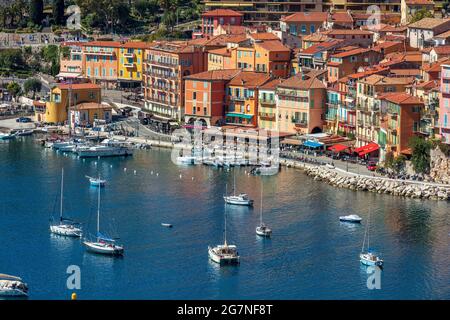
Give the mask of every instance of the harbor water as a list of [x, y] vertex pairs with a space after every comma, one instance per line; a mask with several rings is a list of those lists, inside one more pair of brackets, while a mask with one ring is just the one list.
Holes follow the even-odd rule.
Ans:
[[[249, 168], [216, 169], [205, 166], [177, 166], [170, 161], [170, 150], [160, 149], [136, 151], [134, 156], [125, 158], [81, 159], [43, 148], [28, 137], [0, 143], [0, 272], [22, 277], [29, 286], [29, 299], [70, 299], [72, 292], [76, 292], [79, 299], [450, 299], [450, 268], [448, 262], [450, 250], [450, 203], [443, 201], [426, 201], [340, 189], [313, 180], [296, 169], [284, 167], [277, 176], [261, 177], [247, 174]], [[113, 236], [118, 236], [126, 251], [122, 259], [87, 253], [80, 239], [66, 238], [52, 235], [49, 231], [49, 219], [59, 214], [61, 168], [65, 171], [64, 214], [81, 222], [85, 233], [94, 233], [96, 223], [97, 189], [90, 186], [86, 175], [105, 178], [108, 182], [101, 195], [101, 229]], [[226, 188], [231, 192], [233, 181], [233, 170], [236, 170], [236, 191], [248, 193], [255, 203], [254, 208], [227, 206], [227, 243], [237, 245], [241, 260], [240, 266], [221, 267], [208, 260], [207, 247], [223, 243], [224, 212], [225, 208], [223, 198]], [[378, 251], [385, 262], [380, 281], [381, 288], [371, 290], [367, 288], [368, 270], [360, 265], [359, 257], [369, 212], [371, 217], [370, 230], [370, 246]], [[262, 239], [254, 233], [259, 220], [261, 179], [264, 184], [263, 208], [264, 220], [273, 230], [272, 239]], [[79, 266], [81, 271], [81, 290], [68, 290], [66, 269], [72, 265]], [[363, 218], [362, 225], [338, 222], [340, 215], [358, 214]], [[160, 223], [172, 223], [174, 228], [163, 228]]]

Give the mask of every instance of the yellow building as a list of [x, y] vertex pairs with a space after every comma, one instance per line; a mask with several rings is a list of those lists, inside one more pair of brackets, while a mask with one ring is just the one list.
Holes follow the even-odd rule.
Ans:
[[143, 66], [144, 52], [148, 45], [144, 42], [128, 42], [121, 45], [119, 49], [118, 78], [118, 83], [120, 87], [124, 88], [137, 87], [141, 85], [142, 77]]
[[101, 87], [98, 85], [90, 83], [82, 83], [78, 84], [58, 84], [51, 90], [50, 101], [46, 102], [45, 107], [35, 108], [35, 120], [39, 122], [54, 123], [65, 123], [68, 119], [69, 107], [72, 108], [78, 104], [88, 102], [93, 102], [100, 103], [101, 99]]

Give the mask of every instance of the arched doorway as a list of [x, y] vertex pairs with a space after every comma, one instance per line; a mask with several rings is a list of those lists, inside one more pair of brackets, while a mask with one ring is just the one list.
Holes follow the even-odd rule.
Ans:
[[318, 133], [322, 133], [322, 129], [318, 127], [316, 127], [310, 132], [313, 134]]

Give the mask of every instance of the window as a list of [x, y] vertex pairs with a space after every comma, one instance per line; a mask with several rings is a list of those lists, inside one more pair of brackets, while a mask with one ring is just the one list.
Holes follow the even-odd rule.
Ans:
[[203, 83], [205, 89], [209, 88], [208, 87], [208, 83], [206, 82]]
[[89, 66], [87, 69], [87, 75], [90, 76], [91, 76], [91, 69]]
[[233, 24], [235, 24], [235, 17], [231, 17], [230, 19], [230, 23]]
[[315, 25], [311, 25], [310, 28], [310, 33], [314, 33], [315, 31]]
[[193, 100], [196, 100], [197, 97], [196, 92], [193, 92]]
[[304, 34], [306, 33], [306, 25], [302, 25], [301, 28], [301, 33]]
[[290, 25], [289, 28], [289, 33], [293, 35], [297, 35], [296, 25]]

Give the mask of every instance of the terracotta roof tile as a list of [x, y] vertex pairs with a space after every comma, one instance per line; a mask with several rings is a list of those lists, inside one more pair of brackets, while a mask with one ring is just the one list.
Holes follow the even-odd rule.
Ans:
[[444, 24], [450, 24], [450, 18], [445, 19], [435, 18], [424, 18], [420, 20], [409, 25], [408, 24], [408, 28], [428, 29], [433, 29]]
[[270, 80], [270, 76], [268, 74], [255, 72], [240, 72], [239, 74], [230, 81], [229, 85], [236, 86], [242, 86], [250, 88], [258, 87], [261, 86]]
[[208, 11], [202, 14], [202, 17], [207, 17], [226, 16], [243, 16], [243, 13], [239, 12], [229, 9], [217, 9], [209, 11]]
[[418, 97], [414, 96], [411, 95], [405, 92], [393, 92], [395, 93], [391, 93], [385, 94], [380, 97], [381, 99], [389, 101], [398, 105], [402, 105], [415, 104], [413, 105], [419, 104], [423, 104], [423, 103]]
[[281, 21], [288, 22], [323, 22], [327, 21], [329, 15], [325, 12], [298, 12], [291, 15], [282, 18]]
[[91, 83], [87, 83], [69, 84], [64, 84], [60, 83], [55, 86], [61, 89], [68, 89], [71, 87], [72, 90], [95, 89], [101, 89], [101, 86], [96, 84]]
[[236, 69], [227, 69], [225, 70], [212, 70], [194, 74], [184, 77], [184, 79], [189, 80], [204, 80], [211, 81], [230, 80], [243, 71]]

